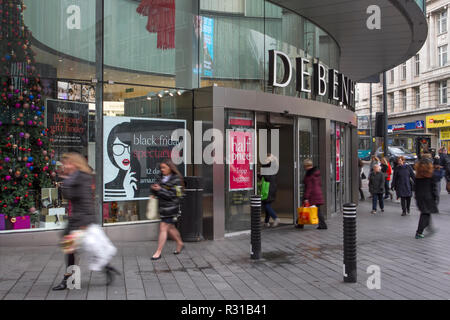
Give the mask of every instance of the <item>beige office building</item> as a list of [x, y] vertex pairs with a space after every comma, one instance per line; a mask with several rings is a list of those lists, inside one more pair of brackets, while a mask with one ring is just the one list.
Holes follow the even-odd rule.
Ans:
[[[415, 56], [386, 72], [387, 92], [388, 130], [389, 143], [393, 145], [400, 145], [413, 152], [420, 152], [424, 148], [439, 149], [442, 145], [450, 151], [450, 101], [449, 90], [450, 66], [448, 58], [449, 42], [450, 36], [448, 18], [450, 1], [442, 0], [426, 1], [426, 17], [428, 24], [428, 35], [426, 43]], [[367, 122], [367, 118], [370, 113], [370, 84], [358, 83], [356, 91], [356, 111], [361, 123]], [[383, 90], [381, 78], [380, 82], [372, 85], [372, 120], [374, 129], [376, 112], [383, 112]], [[370, 136], [370, 132], [363, 126], [359, 132], [361, 136]], [[376, 148], [380, 145], [377, 139]], [[360, 143], [362, 149], [364, 143]]]

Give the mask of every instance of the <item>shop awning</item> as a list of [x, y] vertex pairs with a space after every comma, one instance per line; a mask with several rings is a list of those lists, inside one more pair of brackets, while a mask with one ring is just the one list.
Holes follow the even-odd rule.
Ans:
[[[427, 22], [423, 10], [423, 0], [414, 1], [384, 0], [316, 0], [312, 1], [304, 0], [270, 0], [271, 2], [291, 10], [309, 19], [322, 28], [336, 40], [341, 49], [340, 70], [355, 81], [363, 82], [367, 79], [390, 69], [404, 62], [413, 56], [421, 49], [427, 37], [428, 29]], [[368, 30], [367, 21], [371, 15], [366, 12], [370, 5], [377, 5], [381, 10], [381, 30]]]

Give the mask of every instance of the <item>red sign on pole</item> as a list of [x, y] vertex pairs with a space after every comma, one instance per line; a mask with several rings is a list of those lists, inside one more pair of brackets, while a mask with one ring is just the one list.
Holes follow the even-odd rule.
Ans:
[[336, 182], [340, 182], [340, 129], [338, 128], [336, 128]]
[[248, 132], [239, 130], [234, 131], [230, 129], [228, 135], [229, 163], [229, 191], [248, 190], [253, 190], [253, 172], [251, 165], [253, 158], [253, 153], [252, 132]]

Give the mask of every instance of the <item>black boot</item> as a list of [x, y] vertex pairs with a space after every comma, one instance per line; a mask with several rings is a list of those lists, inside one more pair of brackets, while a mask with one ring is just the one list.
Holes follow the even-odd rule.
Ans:
[[59, 284], [51, 289], [54, 291], [59, 291], [67, 289], [67, 279], [71, 276], [69, 275], [64, 275], [64, 277], [60, 284]]
[[114, 273], [118, 275], [122, 274], [119, 271], [113, 267], [109, 265], [106, 265], [104, 271], [106, 275], [106, 285], [109, 286], [114, 280]]

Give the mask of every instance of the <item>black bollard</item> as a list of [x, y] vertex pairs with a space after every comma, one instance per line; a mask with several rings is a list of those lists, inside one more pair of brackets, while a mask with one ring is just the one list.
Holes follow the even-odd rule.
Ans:
[[356, 235], [356, 204], [350, 203], [343, 205], [344, 244], [344, 282], [353, 283], [357, 283], [357, 258]]
[[257, 195], [251, 197], [251, 255], [251, 259], [256, 260], [260, 259], [261, 255], [261, 230], [262, 228], [261, 223], [261, 196]]

